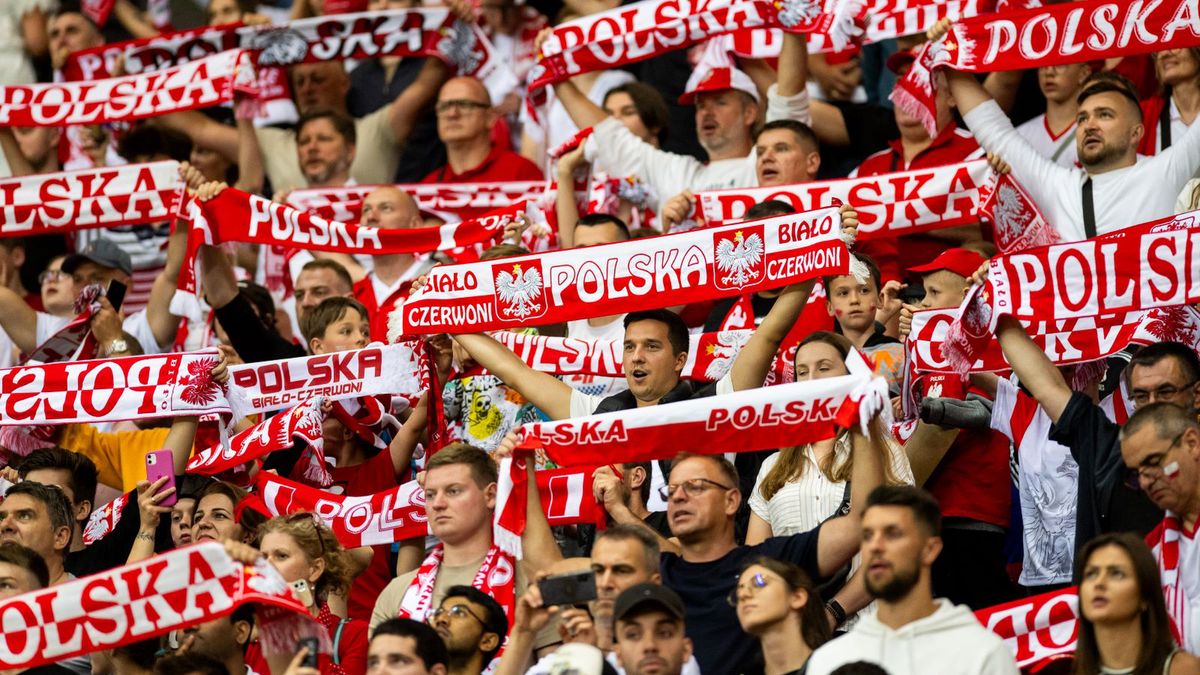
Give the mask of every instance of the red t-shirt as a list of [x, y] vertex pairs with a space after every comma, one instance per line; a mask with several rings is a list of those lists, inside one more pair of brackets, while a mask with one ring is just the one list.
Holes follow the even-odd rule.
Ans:
[[397, 290], [380, 302], [375, 293], [373, 279], [368, 275], [354, 284], [352, 290], [354, 298], [363, 304], [368, 311], [371, 339], [387, 343], [388, 322], [390, 314], [400, 302], [408, 296], [412, 283], [411, 281], [402, 283]]
[[454, 173], [448, 163], [427, 175], [421, 183], [463, 183], [509, 181], [534, 181], [543, 179], [543, 173], [536, 164], [516, 153], [494, 145], [488, 155], [480, 165], [460, 173]]
[[[327, 490], [336, 494], [344, 494], [350, 496], [365, 496], [396, 487], [399, 483], [396, 476], [389, 450], [383, 449], [363, 464], [334, 468], [330, 471], [334, 482]], [[370, 564], [355, 580], [351, 587], [348, 602], [349, 618], [369, 621], [378, 596], [394, 576], [391, 566], [391, 547], [387, 545], [373, 546], [374, 555]]]
[[[907, 170], [932, 168], [962, 162], [975, 155], [982, 156], [983, 152], [971, 134], [952, 123], [939, 133], [928, 148], [918, 153], [906, 166], [901, 140], [890, 141], [889, 148], [867, 157], [854, 172], [855, 176], [873, 176]], [[925, 264], [952, 246], [947, 241], [924, 234], [914, 234], [895, 238], [878, 239], [856, 243], [855, 248], [871, 257], [879, 267], [884, 281], [904, 279], [904, 268]]]

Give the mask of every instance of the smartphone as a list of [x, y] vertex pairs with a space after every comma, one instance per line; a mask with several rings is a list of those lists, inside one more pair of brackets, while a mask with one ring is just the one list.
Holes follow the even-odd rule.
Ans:
[[[166, 475], [167, 481], [160, 490], [176, 487], [172, 452], [167, 448], [147, 453], [145, 457], [146, 469], [146, 480], [152, 483]], [[158, 503], [162, 506], [173, 506], [177, 501], [177, 493], [172, 493]]]
[[125, 284], [115, 279], [110, 281], [105, 293], [105, 297], [107, 297], [114, 310], [119, 311], [126, 294], [127, 288]]
[[597, 598], [594, 572], [590, 570], [581, 571], [549, 576], [537, 581], [542, 596], [543, 606], [571, 606], [582, 605]]
[[316, 637], [300, 638], [297, 643], [297, 653], [301, 649], [307, 647], [308, 651], [300, 665], [302, 667], [314, 669], [318, 667], [318, 641]]

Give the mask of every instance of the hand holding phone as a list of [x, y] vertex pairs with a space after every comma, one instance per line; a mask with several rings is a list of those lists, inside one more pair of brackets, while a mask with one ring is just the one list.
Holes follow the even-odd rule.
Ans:
[[596, 599], [597, 595], [594, 572], [590, 570], [548, 576], [538, 581], [538, 585], [542, 598], [543, 607], [556, 606], [564, 607], [582, 605]]
[[316, 637], [300, 638], [297, 643], [297, 652], [306, 647], [308, 651], [301, 663], [301, 667], [310, 668], [314, 669], [318, 667], [318, 641]]
[[[166, 483], [160, 488], [159, 492], [176, 487], [172, 452], [167, 448], [147, 453], [145, 457], [146, 469], [146, 478], [148, 482], [153, 483], [163, 477], [167, 478]], [[173, 492], [158, 502], [159, 506], [174, 506], [177, 501], [177, 493]]]

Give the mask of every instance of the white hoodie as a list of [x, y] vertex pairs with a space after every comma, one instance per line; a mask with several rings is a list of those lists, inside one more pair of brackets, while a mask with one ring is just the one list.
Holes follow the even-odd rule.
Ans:
[[849, 633], [828, 643], [815, 651], [808, 662], [807, 675], [826, 675], [843, 664], [866, 661], [882, 666], [891, 675], [1017, 675], [1018, 671], [1012, 651], [999, 637], [982, 626], [967, 607], [954, 605], [945, 599], [937, 599], [938, 609], [931, 615], [894, 630], [881, 623], [876, 616], [864, 616]]

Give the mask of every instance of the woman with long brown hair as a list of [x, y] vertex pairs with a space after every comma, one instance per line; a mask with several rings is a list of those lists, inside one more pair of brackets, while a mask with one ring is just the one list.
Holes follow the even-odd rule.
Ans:
[[1138, 150], [1139, 154], [1154, 155], [1166, 149], [1179, 140], [1200, 112], [1200, 48], [1180, 48], [1160, 51], [1154, 54], [1155, 72], [1161, 88], [1159, 93], [1141, 102], [1145, 132]]
[[790, 675], [803, 672], [810, 654], [832, 637], [820, 597], [811, 579], [799, 566], [773, 558], [761, 557], [745, 567], [733, 592], [728, 600], [735, 609], [742, 629], [761, 640], [765, 675]]
[[1075, 575], [1079, 582], [1079, 619], [1074, 672], [1078, 675], [1180, 675], [1200, 672], [1200, 658], [1181, 651], [1173, 638], [1171, 623], [1167, 613], [1157, 564], [1149, 548], [1141, 538], [1129, 533], [1103, 535], [1088, 542], [1077, 555]]

